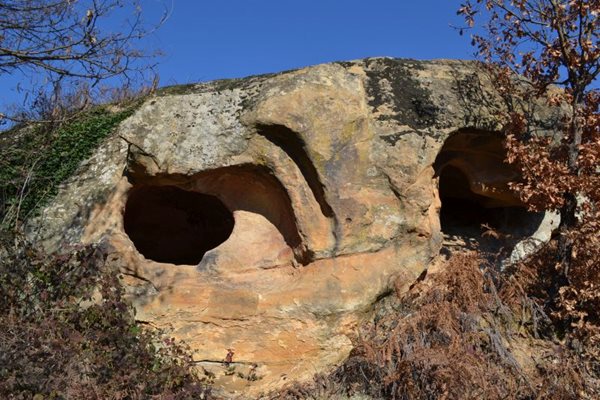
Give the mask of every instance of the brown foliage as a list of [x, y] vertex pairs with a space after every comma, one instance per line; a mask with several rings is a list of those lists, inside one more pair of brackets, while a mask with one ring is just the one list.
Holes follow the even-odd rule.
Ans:
[[[529, 102], [545, 103], [550, 107], [560, 107], [563, 111], [563, 119], [553, 127], [552, 139], [536, 132], [534, 113], [527, 109], [519, 110], [510, 107], [505, 118], [506, 145], [509, 161], [521, 170], [522, 180], [511, 185], [531, 210], [560, 210], [561, 223], [551, 244], [520, 266], [521, 270], [534, 270], [547, 277], [550, 283], [545, 286], [549, 296], [544, 305], [556, 324], [579, 339], [598, 344], [600, 312], [600, 227], [600, 91], [592, 86], [600, 72], [600, 0], [518, 0], [509, 2], [504, 0], [476, 0], [465, 2], [459, 10], [469, 26], [474, 26], [476, 16], [485, 19], [487, 36], [473, 35], [473, 42], [484, 60], [496, 66], [493, 73], [500, 93], [507, 98], [517, 96]], [[521, 73], [527, 80], [515, 85], [514, 73]], [[560, 90], [549, 85], [559, 85]]]
[[67, 254], [48, 256], [24, 242], [3, 237], [0, 246], [0, 365], [0, 397], [10, 399], [30, 399], [34, 397], [80, 399], [172, 399], [208, 398], [211, 389], [193, 372], [193, 362], [186, 348], [152, 330], [141, 328], [134, 320], [132, 307], [125, 301], [118, 275], [104, 264], [104, 255], [100, 248], [80, 247]]
[[564, 344], [574, 350], [579, 356], [579, 367], [586, 371], [597, 379], [600, 377], [600, 344], [599, 295], [594, 282], [598, 277], [597, 265], [591, 268], [585, 265], [578, 265], [582, 270], [577, 269], [573, 272], [570, 284], [562, 287], [556, 299], [551, 296], [556, 271], [548, 267], [548, 263], [556, 254], [558, 243], [554, 241], [542, 249], [532, 257], [512, 267], [507, 273], [510, 274], [509, 283], [502, 288], [501, 295], [506, 301], [515, 304], [523, 304], [525, 299], [523, 293], [527, 294], [526, 300], [541, 313], [548, 316], [551, 323], [548, 331]]
[[[483, 262], [476, 253], [461, 253], [452, 256], [441, 272], [428, 276], [399, 298], [393, 299], [390, 306], [376, 318], [375, 322], [364, 327], [355, 349], [345, 364], [328, 377], [316, 377], [312, 385], [293, 385], [272, 398], [319, 399], [343, 394], [366, 393], [376, 398], [401, 399], [566, 399], [594, 398], [600, 394], [599, 371], [587, 370], [583, 356], [576, 351], [554, 340], [551, 322], [538, 304], [538, 298], [526, 296], [525, 288], [529, 289], [543, 281], [533, 270], [522, 271], [505, 282], [488, 268], [480, 269]], [[522, 286], [515, 276], [525, 281]]]

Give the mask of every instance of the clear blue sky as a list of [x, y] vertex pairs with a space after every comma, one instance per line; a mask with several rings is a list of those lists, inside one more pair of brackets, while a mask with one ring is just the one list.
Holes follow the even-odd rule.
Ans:
[[[460, 25], [462, 21], [455, 13], [461, 1], [435, 0], [307, 0], [299, 1], [277, 0], [141, 0], [146, 21], [150, 23], [158, 21], [166, 6], [169, 11], [169, 18], [156, 32], [146, 39], [145, 45], [162, 51], [165, 55], [157, 60], [161, 86], [274, 72], [338, 60], [348, 60], [376, 56], [386, 56], [423, 59], [442, 58], [472, 58], [473, 51], [467, 37], [461, 37], [451, 24]], [[9, 104], [21, 102], [23, 95], [16, 92], [16, 86], [28, 87], [30, 81], [42, 78], [14, 75], [0, 77], [0, 112]], [[111, 29], [118, 29], [119, 18], [115, 15], [115, 21], [108, 24]]]
[[[174, 0], [170, 17], [151, 41], [167, 54], [160, 62], [159, 70], [162, 85], [200, 81], [278, 71], [337, 60], [347, 60], [375, 56], [386, 56], [424, 59], [437, 58], [472, 58], [473, 51], [467, 37], [460, 37], [450, 24], [460, 24], [461, 20], [455, 14], [460, 2], [444, 0], [306, 0], [302, 1], [270, 0], [216, 0], [212, 1]], [[148, 10], [156, 10], [156, 5], [160, 0], [146, 0]]]

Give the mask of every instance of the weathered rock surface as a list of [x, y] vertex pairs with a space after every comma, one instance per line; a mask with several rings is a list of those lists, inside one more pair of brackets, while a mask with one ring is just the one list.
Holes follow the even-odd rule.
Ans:
[[[229, 391], [244, 391], [246, 397], [327, 370], [347, 357], [356, 325], [369, 316], [373, 303], [394, 288], [405, 291], [439, 253], [442, 241], [439, 213], [438, 177], [447, 165], [455, 168], [467, 178], [469, 190], [482, 199], [482, 207], [519, 206], [505, 185], [515, 174], [506, 167], [494, 137], [502, 104], [474, 63], [455, 61], [420, 61], [381, 58], [323, 65], [273, 75], [171, 88], [148, 99], [83, 166], [30, 228], [51, 249], [68, 243], [108, 241], [114, 249], [113, 259], [123, 270], [140, 318], [167, 329], [175, 338], [187, 341], [202, 366], [219, 370], [228, 349], [233, 349], [236, 370], [245, 373], [256, 364], [257, 381], [219, 374], [216, 381]], [[187, 201], [175, 194], [179, 190], [196, 192], [217, 199], [231, 214], [235, 225], [227, 232], [227, 218], [211, 201], [198, 200], [204, 211], [186, 208]], [[185, 260], [197, 245], [199, 263], [180, 265], [167, 260]], [[210, 237], [216, 247], [193, 244], [198, 237]], [[153, 195], [151, 187], [168, 187], [169, 196]], [[439, 157], [448, 137], [454, 137]], [[128, 203], [131, 193], [143, 193]], [[124, 217], [131, 226], [126, 233]]]

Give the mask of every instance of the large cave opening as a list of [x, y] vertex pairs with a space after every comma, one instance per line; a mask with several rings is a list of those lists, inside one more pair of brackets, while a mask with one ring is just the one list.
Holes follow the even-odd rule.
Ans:
[[184, 190], [175, 186], [156, 186], [142, 185], [132, 189], [129, 195], [124, 214], [124, 229], [139, 252], [148, 259], [159, 262], [186, 265], [194, 265], [199, 263], [206, 252], [218, 246], [229, 238], [234, 226], [234, 219], [230, 210], [215, 196]]

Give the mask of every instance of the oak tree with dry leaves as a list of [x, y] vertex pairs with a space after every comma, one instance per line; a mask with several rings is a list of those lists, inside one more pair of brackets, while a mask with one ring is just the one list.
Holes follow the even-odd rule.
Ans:
[[600, 126], [598, 78], [600, 71], [600, 0], [469, 0], [460, 5], [458, 13], [464, 17], [468, 26], [474, 28], [477, 21], [484, 21], [482, 29], [471, 37], [478, 54], [492, 70], [497, 90], [507, 98], [516, 95], [531, 103], [544, 101], [549, 107], [560, 107], [562, 118], [551, 129], [556, 135], [539, 135], [534, 128], [534, 115], [516, 107], [508, 107], [505, 129], [507, 136], [508, 161], [518, 166], [522, 173], [522, 181], [513, 183], [513, 188], [533, 211], [554, 210], [560, 212], [561, 221], [554, 240], [531, 261], [543, 266], [552, 274], [549, 295], [554, 314], [572, 328], [599, 338], [600, 282]]

